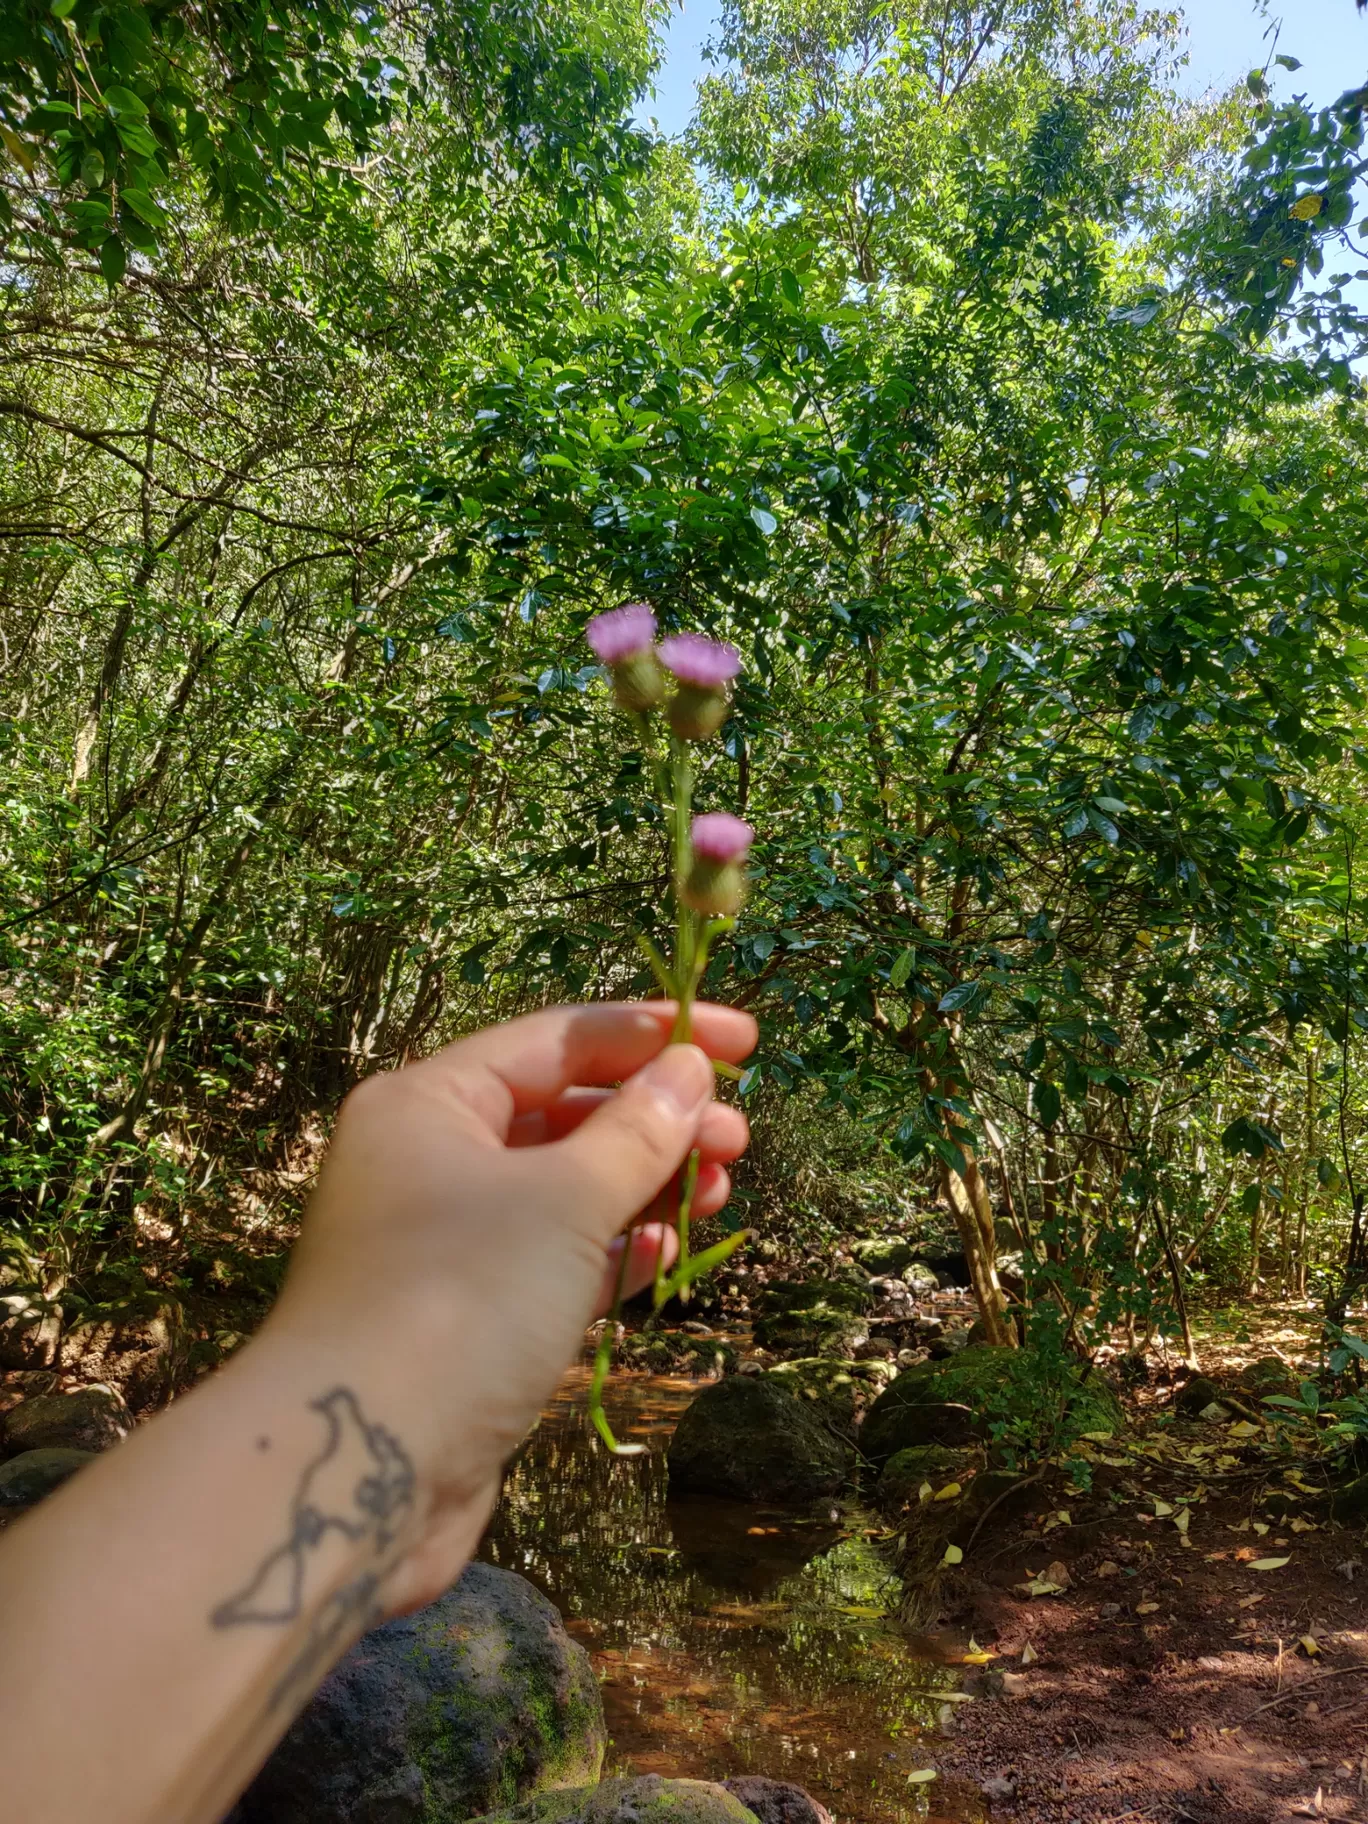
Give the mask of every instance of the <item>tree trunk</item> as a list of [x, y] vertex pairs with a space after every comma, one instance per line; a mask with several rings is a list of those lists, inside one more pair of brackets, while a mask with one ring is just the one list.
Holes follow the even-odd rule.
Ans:
[[989, 1343], [1001, 1346], [1016, 1346], [1016, 1332], [1007, 1315], [1007, 1302], [997, 1275], [995, 1225], [988, 1189], [976, 1159], [960, 1141], [966, 1162], [963, 1172], [942, 1165], [940, 1190], [957, 1226], [979, 1313]]

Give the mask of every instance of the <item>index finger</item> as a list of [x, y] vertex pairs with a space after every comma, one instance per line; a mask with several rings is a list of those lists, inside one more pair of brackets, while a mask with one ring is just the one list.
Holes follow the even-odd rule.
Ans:
[[[514, 1117], [545, 1107], [573, 1085], [608, 1086], [633, 1075], [669, 1044], [677, 1004], [664, 1000], [638, 1003], [612, 1002], [552, 1007], [485, 1030], [448, 1047], [411, 1069], [458, 1080], [463, 1100], [497, 1132], [503, 1134]], [[753, 1051], [759, 1030], [749, 1013], [709, 1003], [695, 1003], [693, 1010], [693, 1041], [714, 1059], [737, 1064]]]

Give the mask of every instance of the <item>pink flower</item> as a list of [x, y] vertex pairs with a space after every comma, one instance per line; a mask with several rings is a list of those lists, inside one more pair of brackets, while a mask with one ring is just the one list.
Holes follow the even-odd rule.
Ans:
[[739, 862], [746, 856], [754, 840], [754, 831], [748, 823], [726, 811], [696, 815], [691, 826], [691, 842], [693, 854], [711, 863], [722, 864]]
[[597, 658], [606, 666], [619, 664], [650, 648], [655, 636], [657, 624], [653, 610], [646, 603], [631, 603], [614, 610], [603, 613], [591, 619], [586, 630], [586, 637]]
[[682, 682], [704, 688], [716, 689], [735, 677], [741, 668], [740, 654], [728, 643], [715, 641], [696, 633], [683, 633], [664, 639], [659, 650], [662, 663]]

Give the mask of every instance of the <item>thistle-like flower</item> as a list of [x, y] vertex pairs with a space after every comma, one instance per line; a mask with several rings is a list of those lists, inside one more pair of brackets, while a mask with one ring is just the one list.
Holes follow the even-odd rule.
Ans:
[[744, 862], [754, 839], [754, 832], [749, 824], [727, 812], [713, 812], [694, 817], [690, 833], [691, 865], [681, 890], [682, 899], [692, 909], [708, 916], [732, 917], [739, 911], [745, 897]]
[[645, 714], [658, 707], [664, 698], [666, 686], [653, 646], [657, 623], [653, 611], [646, 603], [631, 603], [592, 618], [586, 630], [587, 640], [599, 661], [609, 670], [618, 704], [632, 713]]
[[725, 719], [729, 708], [728, 684], [741, 668], [740, 655], [732, 645], [695, 633], [683, 633], [664, 639], [659, 649], [660, 660], [679, 682], [679, 687], [668, 703], [667, 713], [673, 731], [682, 741], [703, 741], [715, 733]]

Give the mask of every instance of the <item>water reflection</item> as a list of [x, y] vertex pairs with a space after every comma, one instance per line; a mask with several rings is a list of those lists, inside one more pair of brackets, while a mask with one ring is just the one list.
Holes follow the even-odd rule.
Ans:
[[574, 1371], [512, 1467], [480, 1555], [530, 1578], [549, 1595], [596, 1660], [612, 1739], [609, 1771], [714, 1778], [753, 1772], [802, 1782], [850, 1824], [977, 1818], [979, 1803], [936, 1782], [931, 1791], [906, 1784], [909, 1771], [936, 1764], [938, 1693], [956, 1682], [952, 1670], [921, 1657], [886, 1614], [898, 1593], [863, 1512], [829, 1503], [798, 1512], [699, 1499], [669, 1501], [663, 1449], [677, 1416], [699, 1390], [697, 1381], [626, 1375], [615, 1383], [608, 1404], [616, 1435], [650, 1446], [644, 1457], [613, 1459], [596, 1446], [584, 1409], [585, 1373]]

